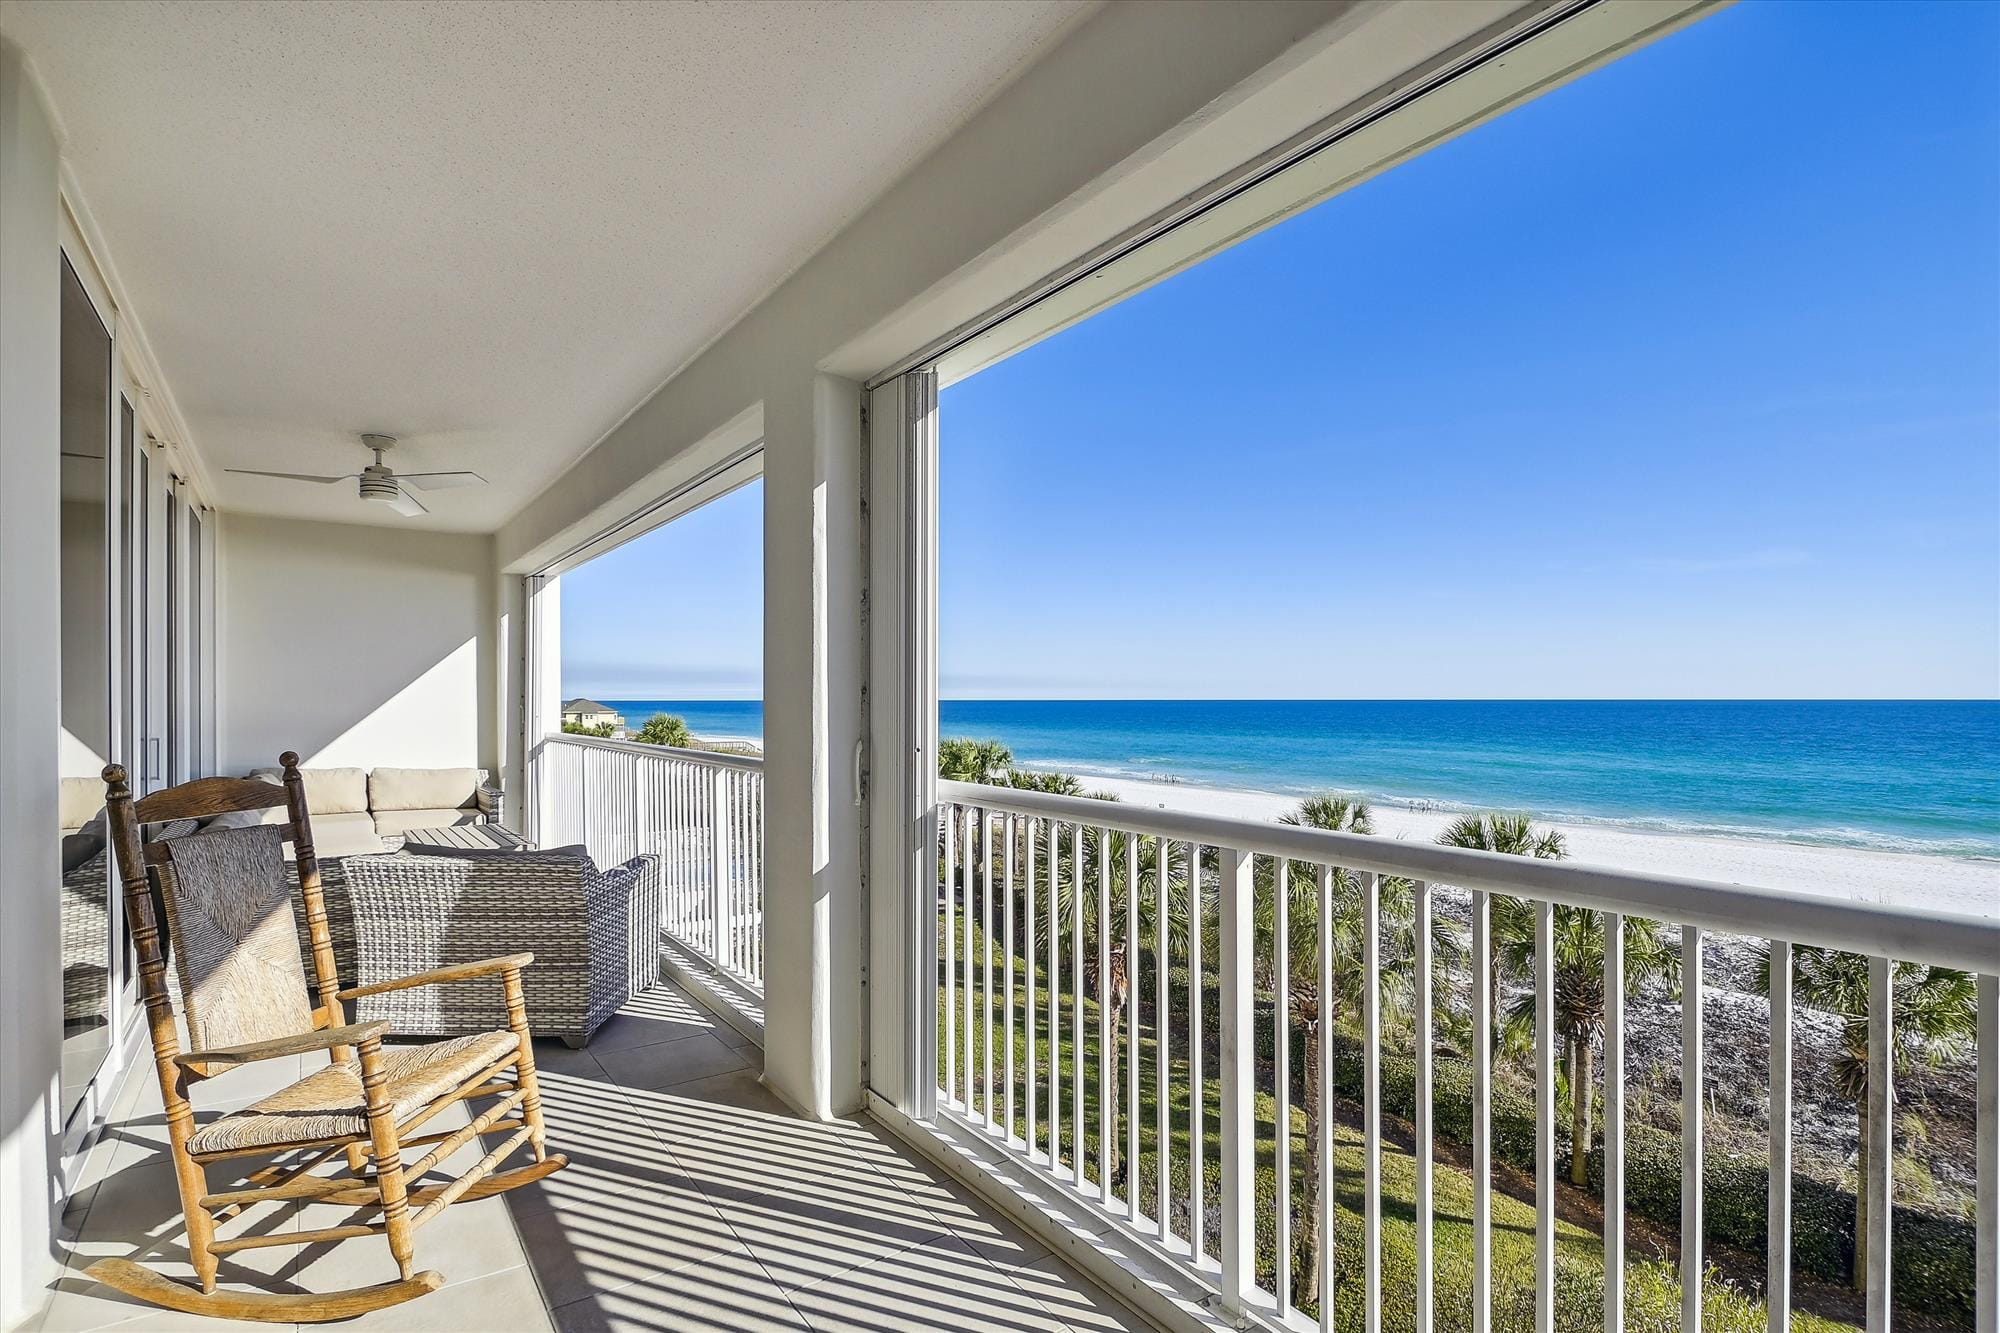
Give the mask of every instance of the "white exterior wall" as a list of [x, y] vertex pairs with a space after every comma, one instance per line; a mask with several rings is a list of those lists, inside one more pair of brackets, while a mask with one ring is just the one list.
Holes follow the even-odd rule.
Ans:
[[58, 899], [60, 872], [57, 802], [60, 610], [59, 605], [59, 261], [58, 145], [49, 119], [16, 49], [0, 42], [0, 646], [0, 916], [0, 970], [7, 998], [0, 1005], [0, 1326], [10, 1326], [38, 1306], [55, 1271], [51, 1242], [59, 1181], [57, 1101], [62, 1029]]
[[219, 769], [230, 773], [275, 764], [280, 753], [295, 748], [307, 766], [475, 766], [501, 772], [497, 699], [502, 623], [489, 537], [224, 514], [222, 524], [224, 554], [219, 582]]

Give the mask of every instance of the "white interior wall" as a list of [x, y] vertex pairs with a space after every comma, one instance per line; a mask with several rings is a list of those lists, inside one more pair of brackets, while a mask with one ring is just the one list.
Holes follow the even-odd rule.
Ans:
[[275, 764], [279, 753], [296, 749], [307, 766], [477, 766], [500, 772], [497, 716], [499, 605], [489, 537], [225, 514], [221, 516], [218, 722], [220, 771], [235, 772]]
[[56, 1111], [62, 1022], [59, 965], [57, 798], [59, 663], [49, 647], [60, 641], [59, 569], [59, 348], [60, 344], [58, 146], [50, 118], [16, 48], [0, 42], [0, 637], [7, 647], [0, 655], [0, 976], [5, 977], [6, 1001], [0, 1004], [0, 1325], [11, 1325], [38, 1305], [55, 1270], [51, 1241], [59, 1171]]

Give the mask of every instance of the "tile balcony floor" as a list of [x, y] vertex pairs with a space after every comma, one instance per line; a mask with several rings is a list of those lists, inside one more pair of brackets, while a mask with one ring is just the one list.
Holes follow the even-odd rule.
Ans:
[[[454, 1205], [417, 1235], [417, 1265], [443, 1273], [446, 1287], [414, 1302], [331, 1327], [390, 1330], [743, 1330], [1002, 1330], [1008, 1333], [1103, 1332], [1148, 1326], [866, 1119], [821, 1125], [794, 1117], [756, 1079], [762, 1052], [675, 988], [666, 985], [634, 1001], [581, 1052], [552, 1041], [536, 1044], [551, 1145], [572, 1159], [566, 1171], [505, 1196]], [[63, 1224], [69, 1262], [43, 1311], [24, 1327], [52, 1332], [250, 1327], [137, 1305], [82, 1276], [81, 1269], [103, 1255], [129, 1255], [186, 1277], [185, 1244], [151, 1065], [130, 1077]], [[269, 1290], [332, 1290], [395, 1277], [385, 1242], [372, 1237], [335, 1245], [280, 1245], [223, 1259], [222, 1282]], [[202, 1086], [214, 1111], [244, 1104], [301, 1073], [299, 1060], [243, 1069]], [[224, 1231], [320, 1228], [349, 1218], [348, 1210], [322, 1206], [289, 1212], [267, 1207]], [[476, 1160], [470, 1145], [448, 1167]]]

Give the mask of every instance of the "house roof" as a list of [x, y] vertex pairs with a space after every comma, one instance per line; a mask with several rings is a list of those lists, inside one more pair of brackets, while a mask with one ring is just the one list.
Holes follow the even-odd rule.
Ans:
[[587, 698], [580, 697], [565, 702], [562, 707], [562, 712], [592, 712], [612, 713], [616, 711]]

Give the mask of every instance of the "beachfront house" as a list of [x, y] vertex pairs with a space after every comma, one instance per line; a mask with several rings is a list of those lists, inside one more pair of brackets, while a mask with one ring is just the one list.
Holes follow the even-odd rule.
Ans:
[[[154, 1264], [182, 1303], [213, 1313], [186, 1260], [190, 1208], [260, 1242], [221, 1265], [221, 1291], [268, 1300], [388, 1282], [398, 1271], [373, 1222], [232, 1216], [229, 1197], [184, 1192], [169, 1147], [325, 1065], [324, 1053], [283, 1054], [192, 1085], [193, 1125], [165, 1125], [124, 905], [101, 841], [102, 769], [115, 761], [142, 794], [302, 756], [318, 802], [427, 769], [506, 799], [442, 810], [460, 842], [585, 848], [599, 867], [647, 857], [657, 879], [615, 929], [571, 936], [640, 961], [639, 987], [587, 1048], [535, 1041], [549, 1145], [571, 1163], [540, 1188], [454, 1202], [412, 1185], [420, 1264], [443, 1280], [398, 1315], [430, 1328], [1378, 1329], [1392, 1312], [1439, 1329], [1495, 1300], [1549, 1330], [1558, 1298], [1600, 1305], [1614, 1330], [1634, 1300], [1698, 1329], [1707, 1259], [1752, 1265], [1770, 1328], [1786, 1328], [1797, 1229], [1854, 1214], [1851, 1192], [1792, 1206], [1789, 992], [1751, 1067], [1768, 1070], [1770, 1168], [1750, 1179], [1704, 1143], [1703, 933], [1850, 950], [1870, 958], [1868, 1125], [1890, 1135], [1891, 954], [1979, 972], [1979, 1201], [1948, 1226], [1907, 1223], [1882, 1156], [1859, 1172], [1869, 1328], [1913, 1300], [1995, 1328], [2000, 938], [1991, 922], [1238, 819], [938, 779], [938, 390], [1258, 230], [1725, 9], [1717, 0], [1453, 0], [792, 6], [96, 6], [12, 0], [0, 7], [0, 642], [0, 1323], [9, 1330], [173, 1323], [85, 1272], [106, 1257]], [[763, 480], [763, 755], [701, 754], [563, 732], [615, 712], [559, 693], [564, 575], [755, 478]], [[1586, 1208], [1566, 1197], [1551, 970], [1537, 971], [1532, 1091], [1499, 1086], [1489, 1045], [1444, 1046], [1429, 932], [1443, 889], [1465, 896], [1472, 1028], [1493, 1023], [1488, 914], [1499, 898], [1524, 901], [1545, 943], [1570, 907], [1661, 921], [1688, 952], [1680, 1093], [1627, 1122], [1619, 986], [1606, 987], [1602, 1108]], [[1300, 968], [1291, 931], [1260, 927], [1253, 895], [1282, 868], [1297, 894], [1352, 894], [1358, 926]], [[1338, 1028], [1283, 1009], [1298, 1060], [1273, 1060], [1267, 975], [1361, 979]], [[1105, 608], [1180, 619], [1203, 652], [1263, 651], [1283, 626], [1239, 626], [1221, 606]], [[1383, 886], [1415, 916], [1410, 955], [1384, 949]], [[1622, 1263], [1626, 1210], [1644, 1212], [1651, 1247]], [[1407, 1011], [1385, 1024], [1376, 980], [1406, 978]], [[441, 908], [396, 939], [442, 938], [458, 924]]]
[[606, 726], [612, 727], [614, 736], [622, 734], [624, 727], [624, 718], [615, 711], [590, 699], [578, 697], [564, 702], [561, 707], [561, 720], [564, 725], [591, 728]]

